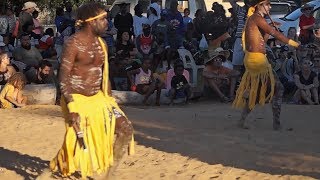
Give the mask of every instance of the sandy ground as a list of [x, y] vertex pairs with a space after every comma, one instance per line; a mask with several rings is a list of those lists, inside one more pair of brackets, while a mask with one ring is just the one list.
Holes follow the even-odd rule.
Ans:
[[[257, 108], [249, 118], [250, 131], [238, 129], [235, 125], [239, 116], [239, 111], [234, 110], [228, 105], [211, 102], [202, 102], [185, 106], [163, 107], [158, 108], [150, 107], [124, 107], [125, 111], [134, 124], [137, 144], [136, 149], [136, 154], [125, 158], [116, 173], [118, 179], [126, 179], [130, 180], [141, 179], [224, 179], [320, 179], [320, 135], [319, 106], [307, 106], [283, 105], [282, 119], [287, 127], [293, 128], [293, 131], [286, 131], [276, 132], [272, 130], [271, 113], [271, 107]], [[7, 110], [0, 110], [0, 179], [8, 180], [23, 179], [35, 179], [48, 166], [48, 162], [53, 158], [62, 144], [64, 132], [64, 123], [59, 106], [31, 106], [23, 109]], [[71, 178], [76, 180], [77, 176]]]

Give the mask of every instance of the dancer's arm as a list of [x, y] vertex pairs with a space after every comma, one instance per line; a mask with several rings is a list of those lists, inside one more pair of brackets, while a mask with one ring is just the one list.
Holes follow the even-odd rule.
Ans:
[[300, 46], [299, 45], [298, 43], [292, 40], [291, 40], [285, 36], [280, 32], [275, 29], [267, 23], [267, 22], [263, 17], [257, 16], [255, 17], [255, 21], [258, 27], [262, 29], [265, 33], [271, 35], [282, 42], [290, 45], [296, 47]]

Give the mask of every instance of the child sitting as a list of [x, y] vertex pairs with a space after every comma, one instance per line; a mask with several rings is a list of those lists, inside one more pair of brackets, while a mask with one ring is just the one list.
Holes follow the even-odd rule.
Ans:
[[177, 64], [175, 64], [174, 69], [175, 74], [172, 78], [171, 83], [171, 89], [169, 90], [170, 100], [171, 100], [170, 103], [172, 106], [174, 98], [185, 98], [186, 96], [186, 102], [188, 102], [188, 100], [191, 96], [191, 87], [183, 74], [184, 70], [184, 68], [183, 64], [179, 63]]
[[138, 92], [140, 94], [145, 95], [143, 102], [146, 106], [148, 98], [153, 94], [155, 90], [157, 90], [156, 99], [156, 105], [160, 105], [160, 101], [161, 89], [163, 85], [163, 83], [158, 79], [154, 77], [153, 77], [151, 69], [152, 65], [152, 60], [148, 58], [145, 58], [141, 67], [141, 68], [129, 71], [128, 73], [128, 77], [131, 84], [131, 90], [134, 91]]
[[141, 59], [145, 58], [143, 57], [148, 57], [153, 59], [153, 50], [152, 48], [154, 41], [153, 35], [151, 35], [151, 28], [149, 24], [143, 24], [143, 33], [139, 35], [136, 39], [136, 43], [138, 51], [138, 52], [137, 56]]
[[22, 95], [22, 91], [26, 83], [26, 79], [24, 75], [21, 73], [15, 73], [14, 75], [10, 77], [7, 83], [2, 90], [0, 94], [0, 108], [7, 109], [7, 108], [22, 107], [26, 105], [27, 99], [26, 97]]

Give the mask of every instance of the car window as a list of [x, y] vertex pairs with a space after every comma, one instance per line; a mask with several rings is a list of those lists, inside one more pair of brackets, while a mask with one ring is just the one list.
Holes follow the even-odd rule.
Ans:
[[290, 13], [285, 16], [286, 19], [291, 20], [297, 20], [302, 14], [301, 10], [300, 9], [302, 8], [299, 8]]
[[271, 7], [272, 7], [270, 11], [270, 14], [273, 15], [277, 15], [286, 14], [290, 12], [290, 6], [287, 4], [272, 4]]

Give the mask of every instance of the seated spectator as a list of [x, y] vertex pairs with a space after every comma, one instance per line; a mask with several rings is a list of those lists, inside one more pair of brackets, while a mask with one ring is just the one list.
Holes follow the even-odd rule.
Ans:
[[[168, 70], [166, 76], [166, 81], [165, 86], [166, 84], [166, 89], [169, 90], [171, 89], [171, 81], [172, 79], [175, 75], [174, 69], [172, 68]], [[190, 79], [190, 75], [188, 71], [185, 68], [183, 71], [184, 78], [185, 77], [189, 84]], [[183, 61], [179, 59], [180, 60], [177, 60], [174, 64], [174, 66], [183, 66]]]
[[49, 61], [45, 60], [41, 61], [38, 68], [37, 69], [34, 67], [31, 68], [27, 71], [25, 73], [27, 79], [27, 83], [30, 84], [30, 83], [37, 84], [54, 84], [54, 78], [51, 69], [52, 69], [52, 65]]
[[186, 98], [186, 102], [188, 102], [188, 101], [191, 96], [191, 87], [187, 80], [183, 74], [184, 70], [184, 68], [183, 64], [179, 63], [176, 63], [174, 67], [174, 71], [175, 75], [172, 77], [171, 84], [171, 89], [169, 90], [170, 102], [171, 106], [173, 104], [173, 100], [177, 98]]
[[151, 28], [149, 24], [143, 24], [143, 33], [136, 38], [136, 43], [138, 51], [138, 52], [137, 56], [141, 59], [145, 59], [143, 58], [146, 57], [153, 59], [153, 51], [152, 46], [153, 48], [154, 38], [152, 34], [151, 36]]
[[1, 91], [0, 96], [0, 108], [7, 109], [9, 108], [22, 107], [26, 106], [27, 100], [27, 98], [26, 97], [22, 95], [22, 92], [26, 83], [26, 81], [25, 76], [21, 73], [16, 73], [10, 77], [8, 81], [4, 87]]
[[193, 55], [200, 51], [199, 47], [199, 44], [197, 40], [198, 39], [193, 38], [194, 31], [194, 27], [193, 23], [189, 23], [185, 26], [187, 27], [185, 37], [185, 41], [184, 39], [183, 45], [185, 48], [186, 49], [191, 52], [192, 56]]
[[5, 85], [10, 77], [16, 72], [14, 68], [10, 64], [10, 60], [8, 54], [5, 52], [1, 52], [0, 55], [0, 85]]
[[131, 90], [143, 95], [145, 95], [143, 102], [143, 104], [147, 105], [148, 98], [155, 92], [153, 91], [157, 91], [156, 98], [156, 105], [160, 105], [160, 103], [161, 89], [163, 85], [159, 79], [153, 77], [151, 69], [152, 65], [152, 60], [147, 58], [144, 60], [141, 68], [134, 70], [128, 72], [128, 77], [131, 84]]
[[2, 36], [0, 36], [0, 45], [1, 46], [3, 45], [1, 42], [5, 43], [4, 44], [5, 45], [1, 48], [3, 48], [4, 52], [8, 53], [9, 58], [13, 57], [12, 56], [13, 50], [14, 52], [14, 48], [10, 43], [9, 45], [10, 39], [10, 37], [8, 36], [3, 36], [3, 41], [1, 39]]
[[16, 48], [13, 52], [13, 56], [16, 61], [19, 61], [24, 63], [27, 67], [28, 68], [33, 67], [37, 67], [42, 59], [43, 59], [39, 51], [39, 50], [34, 47], [31, 46], [30, 40], [30, 36], [31, 35], [23, 33], [20, 39], [21, 43], [21, 47]]
[[216, 53], [220, 53], [224, 55], [225, 57], [225, 59], [223, 59], [222, 66], [224, 67], [232, 70], [233, 68], [232, 62], [228, 59], [230, 57], [230, 53], [229, 50], [224, 50], [223, 48], [219, 47], [214, 50]]
[[[205, 62], [205, 67], [203, 73], [204, 79], [206, 84], [216, 92], [220, 98], [222, 102], [229, 102], [233, 100], [234, 99], [236, 83], [238, 78], [240, 74], [238, 71], [229, 69], [222, 66], [222, 62], [226, 59], [226, 56], [222, 53], [218, 53], [214, 51], [210, 52], [209, 53], [209, 57]], [[227, 97], [226, 93], [229, 93], [229, 97]]]
[[52, 28], [47, 28], [49, 29], [46, 29], [44, 36], [43, 35], [39, 41], [39, 49], [41, 52], [41, 54], [44, 59], [46, 58], [50, 58], [55, 55], [56, 55], [56, 52], [54, 48], [54, 42], [53, 38], [54, 36], [54, 32]]
[[294, 74], [299, 71], [298, 62], [296, 58], [291, 51], [289, 54], [288, 50], [289, 50], [288, 46], [282, 46], [280, 49], [278, 57], [279, 57], [278, 61], [279, 65], [279, 69], [276, 71], [279, 78], [285, 89], [284, 94], [289, 94], [293, 95], [291, 93], [295, 92], [296, 88], [296, 86], [294, 80]]
[[162, 68], [163, 67], [163, 63], [162, 63], [166, 56], [167, 50], [166, 52], [165, 36], [161, 33], [159, 33], [155, 38], [152, 49], [155, 49], [154, 53], [154, 57], [153, 58], [154, 62], [153, 65], [154, 65], [153, 69], [154, 71], [158, 68], [159, 64]]
[[116, 49], [117, 56], [124, 59], [124, 58], [128, 58], [131, 59], [135, 57], [137, 53], [137, 50], [133, 43], [132, 44], [129, 38], [129, 33], [127, 32], [123, 32], [121, 36], [121, 37], [120, 41], [117, 42]]
[[303, 59], [301, 65], [301, 71], [297, 72], [294, 77], [295, 81], [295, 83], [298, 88], [294, 96], [297, 103], [307, 103], [310, 105], [319, 104], [318, 93], [318, 89], [319, 83], [318, 78], [316, 73], [311, 70], [311, 68], [313, 64], [310, 60], [306, 59]]

